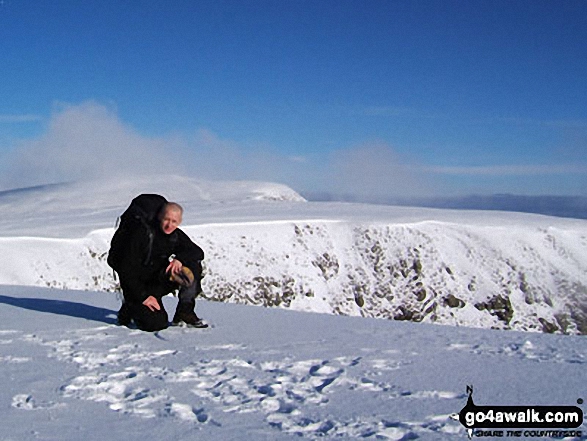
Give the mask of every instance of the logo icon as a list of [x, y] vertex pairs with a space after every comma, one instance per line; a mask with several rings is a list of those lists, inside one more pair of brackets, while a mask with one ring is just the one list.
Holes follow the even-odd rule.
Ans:
[[[549, 429], [540, 431], [527, 430], [522, 433], [525, 437], [548, 436], [556, 436], [555, 432], [566, 433], [561, 429], [571, 429], [580, 427], [583, 422], [583, 412], [578, 406], [546, 406], [542, 405], [520, 406], [505, 406], [493, 405], [477, 406], [473, 400], [473, 386], [467, 386], [468, 399], [466, 404], [458, 415], [460, 423], [468, 430], [469, 438], [478, 433], [482, 436], [489, 435], [483, 429], [511, 429], [506, 431], [502, 430], [490, 434], [494, 436], [522, 436], [521, 429]], [[582, 404], [583, 400], [579, 399], [577, 403]]]

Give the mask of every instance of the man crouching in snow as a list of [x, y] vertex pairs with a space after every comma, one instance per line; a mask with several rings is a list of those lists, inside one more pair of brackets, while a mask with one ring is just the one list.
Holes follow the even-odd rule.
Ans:
[[195, 298], [201, 291], [201, 262], [204, 258], [204, 251], [197, 245], [178, 227], [182, 223], [183, 209], [178, 203], [167, 202], [163, 206], [158, 216], [151, 225], [145, 225], [141, 228], [136, 228], [131, 231], [119, 258], [120, 262], [117, 269], [124, 298], [123, 304], [118, 314], [118, 324], [128, 326], [133, 321], [139, 329], [147, 331], [158, 331], [168, 327], [168, 317], [161, 298], [179, 288], [179, 302], [172, 323], [204, 328], [208, 326], [195, 313]]

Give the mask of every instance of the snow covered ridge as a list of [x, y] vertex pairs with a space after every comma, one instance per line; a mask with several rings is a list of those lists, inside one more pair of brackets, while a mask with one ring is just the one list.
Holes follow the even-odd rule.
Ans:
[[206, 251], [204, 287], [206, 298], [227, 302], [284, 307], [296, 310], [475, 327], [587, 335], [587, 221], [514, 213], [423, 209], [355, 204], [307, 202], [294, 191], [280, 184], [257, 182], [213, 182], [178, 176], [159, 176], [61, 184], [0, 192], [0, 209], [4, 214], [0, 219], [0, 284], [7, 284], [90, 290], [116, 291], [118, 285], [105, 261], [115, 221], [133, 197], [141, 193], [159, 193], [185, 206], [184, 229]]
[[[405, 222], [362, 222], [349, 220], [319, 219], [256, 221], [187, 226], [183, 229], [207, 251], [205, 276], [203, 286], [206, 298], [225, 302], [284, 307], [296, 310], [473, 327], [587, 335], [587, 227], [584, 222], [573, 223], [574, 228], [551, 226], [550, 218], [539, 218], [545, 221], [526, 225], [514, 222], [500, 225], [435, 221]], [[0, 239], [0, 254], [2, 261], [0, 284], [47, 286], [56, 288], [113, 291], [118, 287], [106, 262], [106, 257], [113, 228], [97, 230], [79, 239], [6, 237]]]
[[587, 272], [587, 235], [554, 229], [528, 231], [525, 227], [474, 227], [436, 222], [379, 225], [316, 221], [265, 225], [262, 232], [252, 226], [243, 226], [241, 232], [230, 226], [200, 234], [196, 228], [191, 233], [211, 250], [207, 290], [211, 299], [267, 305], [283, 305], [302, 310], [478, 327], [587, 334], [587, 287], [584, 283]]

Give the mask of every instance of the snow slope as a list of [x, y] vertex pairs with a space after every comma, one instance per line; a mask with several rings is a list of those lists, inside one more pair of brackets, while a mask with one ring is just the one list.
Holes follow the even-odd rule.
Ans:
[[[584, 337], [461, 328], [317, 314], [199, 301], [198, 312], [215, 326], [205, 330], [170, 328], [155, 335], [114, 325], [118, 301], [113, 293], [57, 290], [35, 287], [0, 286], [0, 370], [1, 440], [195, 440], [293, 440], [297, 439], [438, 440], [467, 440], [466, 429], [450, 417], [466, 406], [466, 385], [473, 385], [477, 405], [573, 405], [586, 394], [585, 372], [587, 343]], [[174, 311], [175, 298], [164, 298], [168, 311]]]
[[46, 237], [80, 237], [95, 229], [113, 226], [116, 219], [135, 196], [141, 193], [163, 193], [171, 200], [179, 202], [187, 208], [185, 220], [188, 224], [196, 211], [188, 208], [204, 208], [213, 212], [219, 207], [253, 201], [304, 201], [304, 199], [288, 187], [278, 184], [241, 181], [243, 182], [205, 181], [178, 176], [139, 178], [129, 177], [125, 179], [90, 181], [57, 184], [4, 191], [0, 192], [0, 209], [5, 215], [0, 218], [0, 236], [11, 236], [30, 235]]
[[0, 229], [0, 283], [9, 284], [95, 290], [114, 290], [117, 286], [105, 259], [115, 220], [137, 193], [158, 191], [186, 206], [184, 230], [206, 250], [206, 276], [203, 282], [206, 298], [228, 302], [287, 307], [298, 310], [477, 327], [575, 334], [587, 334], [587, 221], [514, 213], [442, 210], [332, 203], [308, 203], [287, 187], [264, 183], [210, 183], [176, 176], [155, 180], [69, 184], [0, 193], [0, 209], [12, 215], [1, 218]]
[[[0, 354], [0, 440], [238, 440], [350, 439], [385, 440], [467, 440], [465, 428], [452, 417], [466, 405], [466, 385], [473, 385], [477, 405], [575, 405], [585, 399], [587, 341], [584, 336], [520, 332], [515, 330], [544, 330], [546, 321], [569, 333], [581, 332], [584, 311], [587, 222], [528, 215], [387, 207], [352, 204], [307, 203], [287, 187], [263, 183], [207, 183], [187, 178], [172, 177], [158, 180], [65, 184], [0, 193]], [[133, 196], [142, 192], [160, 192], [186, 206], [185, 231], [207, 251], [205, 285], [206, 297], [224, 302], [198, 300], [198, 313], [213, 325], [205, 330], [172, 328], [153, 334], [114, 325], [119, 302], [114, 278], [104, 262], [114, 222]], [[163, 302], [172, 315], [177, 299], [167, 296]], [[587, 425], [581, 425], [582, 435], [566, 439], [585, 439]], [[267, 309], [238, 303], [281, 306]], [[405, 320], [461, 325], [442, 326]], [[473, 329], [493, 327], [512, 330]]]

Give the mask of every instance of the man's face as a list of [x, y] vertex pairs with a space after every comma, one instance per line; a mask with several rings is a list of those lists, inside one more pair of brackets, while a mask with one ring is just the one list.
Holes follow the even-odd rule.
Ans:
[[181, 224], [182, 220], [181, 212], [177, 210], [171, 209], [167, 209], [162, 218], [160, 223], [161, 229], [165, 234], [170, 234], [174, 232], [177, 227]]

